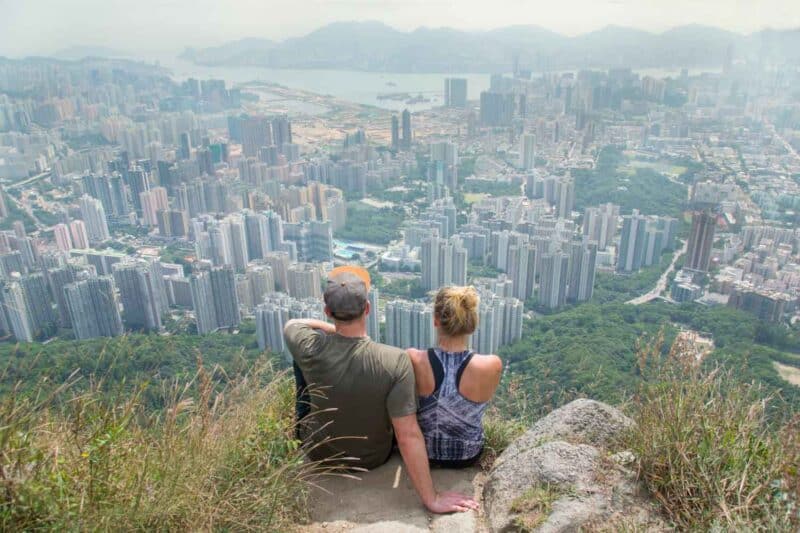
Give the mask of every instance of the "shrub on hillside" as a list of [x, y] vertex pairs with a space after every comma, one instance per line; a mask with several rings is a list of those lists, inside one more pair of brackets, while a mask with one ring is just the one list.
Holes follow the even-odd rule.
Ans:
[[666, 515], [679, 530], [745, 530], [796, 531], [800, 524], [800, 483], [798, 476], [800, 461], [800, 418], [785, 420], [770, 420], [767, 409], [768, 404], [779, 400], [768, 395], [760, 385], [743, 383], [729, 372], [721, 369], [703, 370], [689, 346], [676, 342], [666, 356], [661, 356], [663, 337], [639, 348], [639, 366], [644, 380], [630, 405], [638, 427], [628, 435], [628, 444], [638, 459], [639, 475], [649, 491], [660, 503]]
[[116, 396], [98, 381], [71, 394], [72, 380], [46, 395], [7, 394], [0, 406], [0, 467], [3, 496], [0, 500], [0, 531], [53, 529], [78, 530], [282, 530], [303, 517], [307, 485], [313, 477], [335, 471], [305, 460], [302, 446], [293, 438], [293, 388], [289, 377], [263, 369], [231, 381], [222, 391], [215, 388], [217, 370], [207, 371], [201, 364], [192, 382], [163, 386], [164, 409], [153, 412], [143, 406], [139, 393], [119, 386]]

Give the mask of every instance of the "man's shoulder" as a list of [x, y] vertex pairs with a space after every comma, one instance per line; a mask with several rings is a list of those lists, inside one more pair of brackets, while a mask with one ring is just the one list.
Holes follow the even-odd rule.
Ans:
[[385, 367], [393, 369], [404, 363], [409, 361], [407, 352], [403, 349], [393, 346], [373, 341], [370, 339], [368, 344], [364, 347], [364, 353], [379, 360]]

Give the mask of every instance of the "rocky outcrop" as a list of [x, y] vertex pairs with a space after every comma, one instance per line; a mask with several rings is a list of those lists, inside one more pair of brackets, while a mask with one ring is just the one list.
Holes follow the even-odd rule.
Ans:
[[656, 517], [648, 500], [642, 495], [634, 473], [627, 467], [635, 460], [629, 452], [620, 452], [615, 449], [622, 433], [635, 424], [617, 409], [599, 402], [581, 399], [558, 409], [539, 421], [505, 450], [497, 460], [484, 487], [483, 495], [487, 526], [493, 531], [507, 531], [526, 530], [546, 532], [576, 531], [582, 528], [605, 530], [628, 529], [660, 530], [664, 527]]

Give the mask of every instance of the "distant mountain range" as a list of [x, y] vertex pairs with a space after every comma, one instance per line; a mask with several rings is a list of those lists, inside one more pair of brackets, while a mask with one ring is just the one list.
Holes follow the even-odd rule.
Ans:
[[712, 27], [693, 25], [678, 27], [660, 34], [614, 26], [574, 37], [564, 36], [537, 26], [512, 26], [484, 32], [464, 31], [447, 28], [422, 28], [409, 32], [399, 31], [379, 22], [339, 22], [322, 27], [304, 36], [279, 42], [255, 38], [245, 39], [210, 48], [185, 50], [181, 57], [203, 66], [236, 65], [307, 69], [345, 69], [393, 72], [479, 72], [511, 71], [515, 56], [521, 68], [537, 71], [569, 68], [604, 67], [662, 68], [667, 67], [721, 67], [730, 50], [735, 60], [776, 60], [800, 64], [800, 30], [766, 30], [749, 35], [743, 35]]

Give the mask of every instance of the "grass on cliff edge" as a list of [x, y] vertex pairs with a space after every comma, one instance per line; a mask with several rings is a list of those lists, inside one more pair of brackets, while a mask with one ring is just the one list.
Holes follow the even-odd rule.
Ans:
[[771, 397], [760, 385], [743, 383], [725, 369], [703, 370], [688, 347], [675, 342], [667, 356], [662, 356], [662, 335], [639, 349], [639, 367], [644, 380], [630, 405], [637, 427], [627, 435], [627, 444], [638, 458], [639, 475], [649, 492], [660, 504], [666, 516], [678, 530], [721, 531], [800, 531], [800, 415], [787, 416], [780, 420], [771, 419], [767, 407], [770, 402], [780, 402], [779, 398]]
[[78, 387], [71, 382], [40, 396], [9, 393], [0, 402], [0, 531], [57, 530], [190, 530], [281, 531], [304, 518], [307, 488], [317, 476], [335, 472], [304, 460], [303, 450], [293, 436], [294, 390], [290, 379], [267, 368], [230, 381], [223, 391], [214, 390], [217, 369], [208, 371], [201, 364], [192, 382], [163, 385], [165, 408], [157, 411], [145, 409], [136, 390], [117, 386], [119, 393], [110, 393], [98, 382]]

